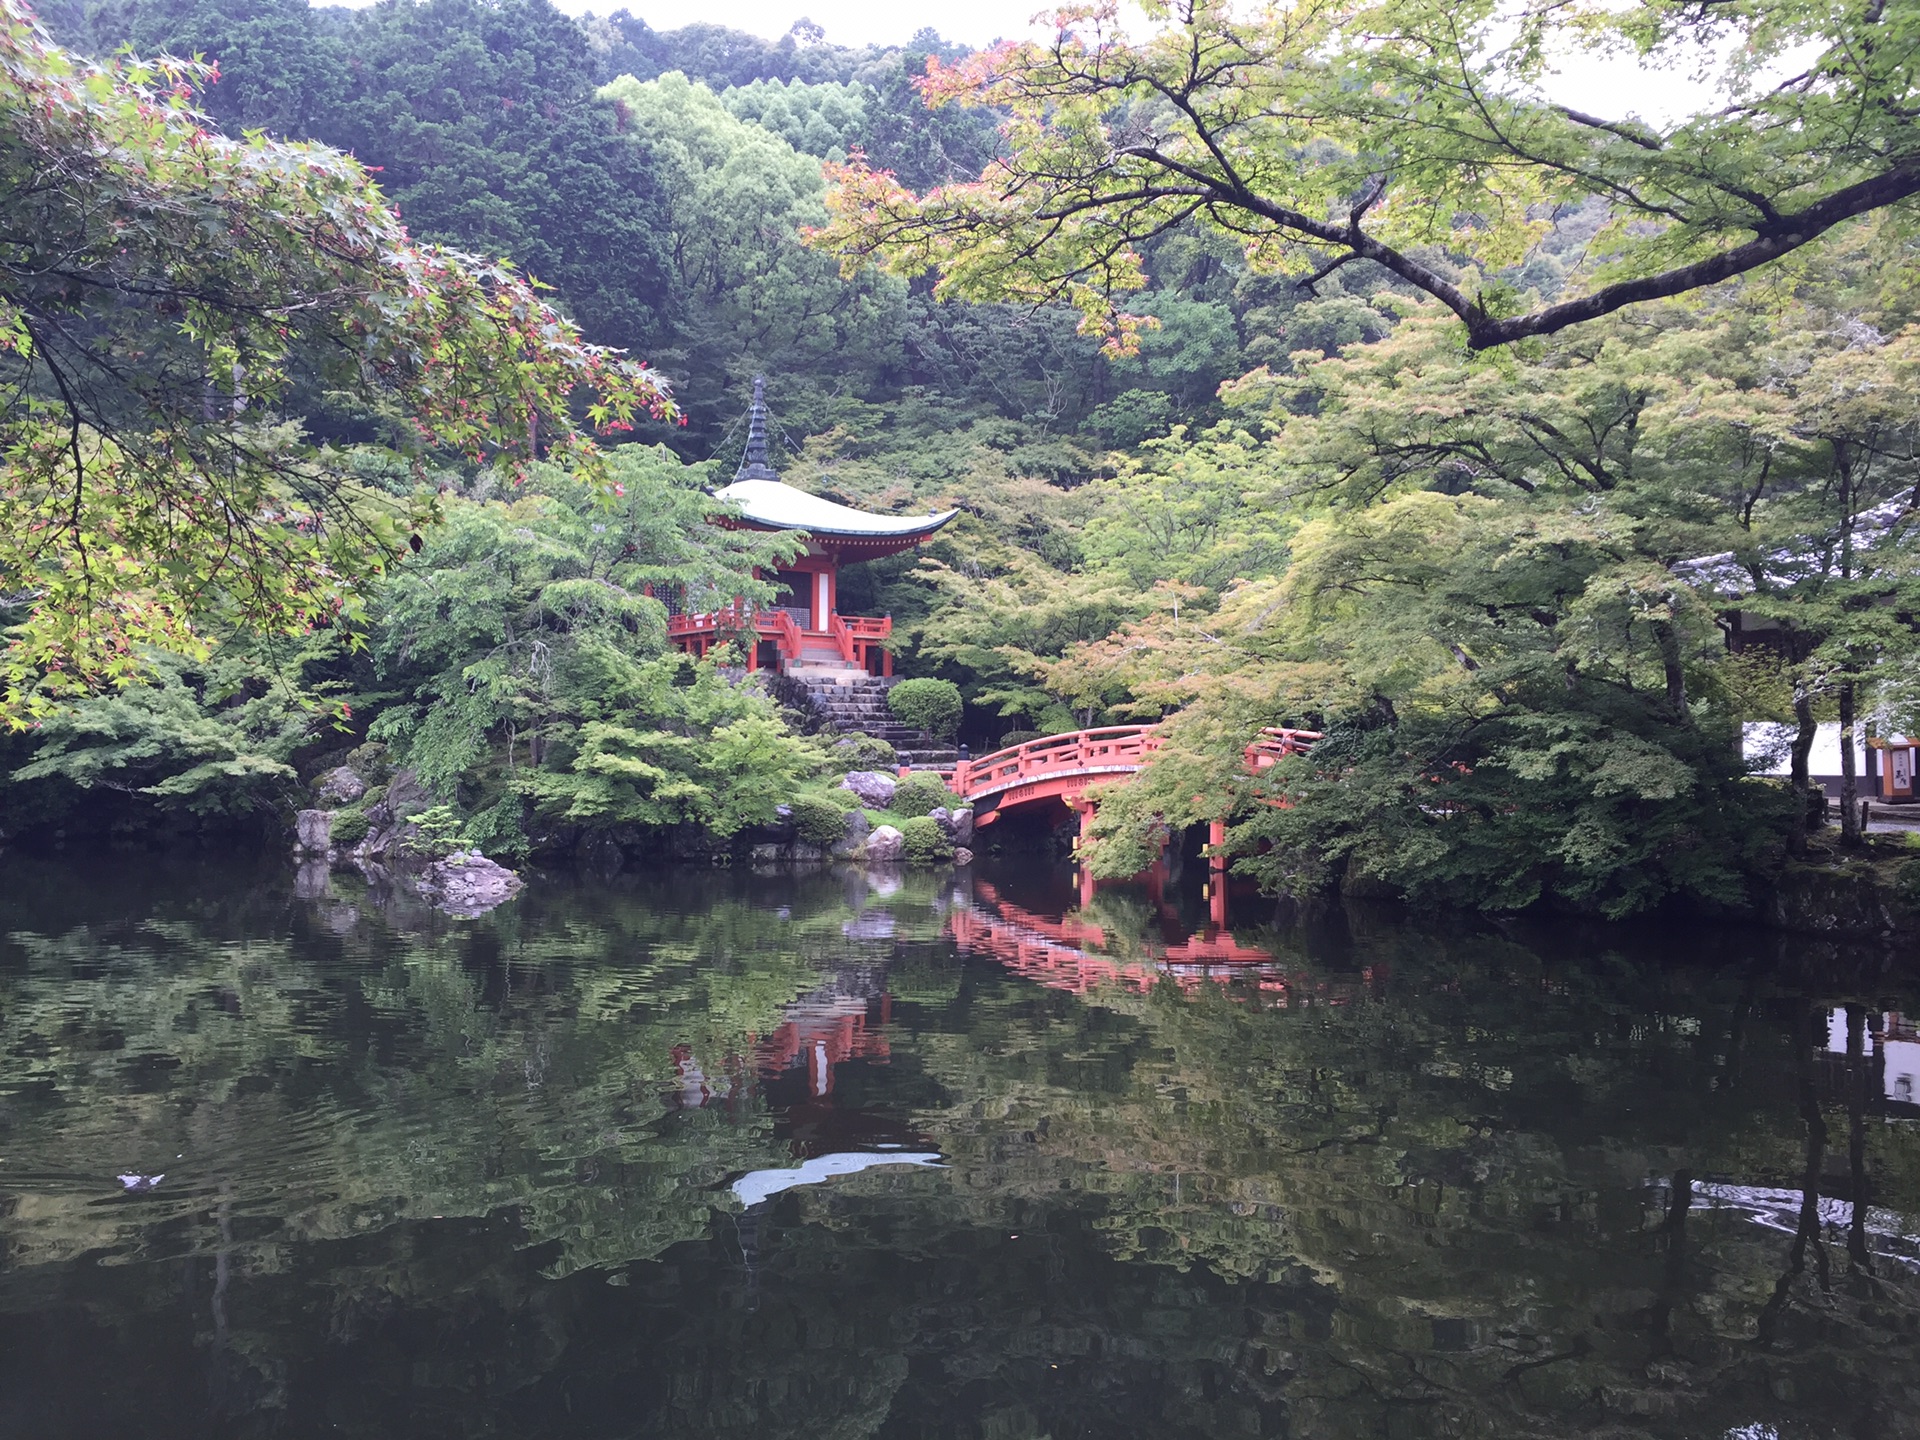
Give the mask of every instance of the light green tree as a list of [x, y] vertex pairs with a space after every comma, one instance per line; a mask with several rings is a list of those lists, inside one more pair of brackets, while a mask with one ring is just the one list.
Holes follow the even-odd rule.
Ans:
[[[1646, 301], [1688, 293], [1771, 264], [1846, 222], [1920, 192], [1920, 136], [1911, 102], [1920, 17], [1902, 4], [1818, 5], [1805, 0], [1638, 0], [1622, 5], [1590, 0], [1318, 0], [1246, 11], [1223, 0], [1154, 4], [1145, 38], [1130, 39], [1114, 2], [1064, 8], [1051, 38], [999, 47], [931, 71], [922, 91], [933, 105], [997, 106], [1007, 114], [1007, 154], [976, 182], [913, 195], [890, 176], [856, 165], [838, 171], [833, 223], [818, 238], [853, 270], [874, 260], [902, 276], [938, 271], [937, 293], [958, 299], [1070, 300], [1122, 350], [1137, 341], [1137, 319], [1117, 312], [1116, 297], [1146, 284], [1141, 247], [1192, 221], [1238, 240], [1254, 268], [1286, 272], [1310, 284], [1355, 261], [1368, 261], [1445, 306], [1476, 350], [1550, 334]], [[1553, 100], [1552, 70], [1565, 46], [1632, 55], [1644, 67], [1706, 72], [1712, 96], [1694, 115], [1661, 125], [1628, 113], [1593, 115]], [[1507, 275], [1551, 242], [1561, 218], [1592, 228], [1582, 207], [1599, 200], [1608, 215], [1550, 301], [1520, 290]]]
[[13, 249], [0, 272], [0, 595], [11, 627], [0, 712], [15, 727], [48, 713], [59, 699], [138, 676], [151, 646], [200, 657], [223, 628], [286, 635], [362, 609], [367, 588], [434, 517], [430, 496], [403, 501], [365, 489], [279, 417], [295, 377], [311, 377], [403, 419], [423, 444], [485, 456], [543, 451], [592, 467], [594, 451], [573, 426], [576, 390], [596, 397], [580, 413], [594, 424], [627, 425], [638, 409], [667, 414], [666, 390], [648, 371], [581, 338], [512, 267], [414, 243], [357, 161], [322, 147], [217, 135], [192, 104], [211, 67], [173, 60], [86, 62], [53, 45], [20, 3], [6, 0], [0, 16], [0, 204]]

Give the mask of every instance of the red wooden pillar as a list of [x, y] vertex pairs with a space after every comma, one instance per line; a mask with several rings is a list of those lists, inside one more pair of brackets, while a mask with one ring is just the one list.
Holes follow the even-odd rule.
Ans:
[[1209, 822], [1209, 880], [1208, 884], [1209, 918], [1213, 925], [1223, 928], [1227, 925], [1227, 881], [1226, 826], [1224, 819]]

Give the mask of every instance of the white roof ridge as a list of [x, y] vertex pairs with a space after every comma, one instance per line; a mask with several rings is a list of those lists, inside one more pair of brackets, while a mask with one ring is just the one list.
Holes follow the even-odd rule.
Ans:
[[715, 492], [716, 498], [738, 505], [742, 520], [776, 529], [804, 530], [814, 535], [861, 537], [897, 537], [938, 530], [954, 518], [959, 509], [913, 516], [886, 516], [869, 513], [805, 492], [778, 480], [751, 478], [734, 481]]

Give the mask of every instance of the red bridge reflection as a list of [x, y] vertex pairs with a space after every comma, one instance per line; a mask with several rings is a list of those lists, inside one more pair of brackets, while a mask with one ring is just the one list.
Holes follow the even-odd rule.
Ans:
[[[975, 902], [956, 904], [948, 918], [948, 932], [962, 953], [987, 957], [1047, 987], [1081, 993], [1112, 984], [1143, 991], [1168, 980], [1189, 991], [1211, 982], [1258, 990], [1286, 1005], [1339, 1004], [1347, 999], [1346, 987], [1331, 986], [1320, 977], [1290, 971], [1272, 952], [1244, 945], [1229, 932], [1213, 924], [1179, 939], [1145, 937], [1133, 947], [1112, 943], [1104, 928], [1073, 915], [1054, 918], [1034, 913], [1002, 898], [988, 882], [975, 881]], [[1150, 876], [1149, 893], [1167, 930], [1183, 928]], [[1362, 985], [1373, 986], [1375, 978], [1370, 970], [1361, 972]]]
[[[1167, 982], [1191, 992], [1211, 983], [1226, 986], [1230, 995], [1286, 1008], [1344, 1004], [1385, 987], [1385, 970], [1373, 966], [1346, 981], [1285, 963], [1271, 951], [1245, 944], [1216, 922], [1190, 931], [1166, 896], [1164, 872], [1145, 877], [1152, 934], [1117, 934], [1076, 909], [1052, 915], [1022, 907], [979, 878], [949, 896], [944, 930], [962, 955], [990, 960], [1035, 983], [1081, 995], [1111, 985], [1142, 992]], [[887, 962], [871, 960], [823, 975], [821, 987], [785, 1006], [779, 1024], [765, 1035], [749, 1036], [745, 1054], [730, 1054], [709, 1068], [684, 1044], [673, 1049], [676, 1103], [689, 1108], [719, 1103], [734, 1108], [755, 1092], [785, 1110], [796, 1143], [810, 1151], [833, 1142], [905, 1143], [892, 1134], [864, 1134], [871, 1117], [835, 1108], [836, 1070], [849, 1062], [890, 1063], [893, 998], [887, 989]]]

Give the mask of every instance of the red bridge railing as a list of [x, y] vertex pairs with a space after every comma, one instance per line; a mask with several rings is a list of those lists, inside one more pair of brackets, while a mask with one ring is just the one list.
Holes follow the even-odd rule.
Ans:
[[[984, 799], [1027, 783], [1071, 777], [1135, 773], [1163, 742], [1155, 726], [1115, 726], [1049, 736], [997, 751], [978, 759], [960, 761], [947, 779], [950, 790], [968, 801]], [[1323, 735], [1314, 731], [1269, 727], [1244, 752], [1246, 767], [1256, 774], [1288, 756], [1305, 753]]]
[[1135, 773], [1161, 741], [1151, 726], [1114, 726], [1045, 737], [957, 764], [948, 782], [950, 790], [968, 800], [979, 800], [1034, 781], [1084, 775]]

